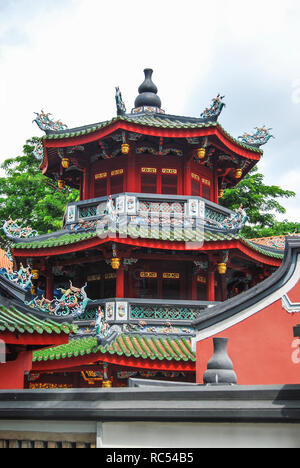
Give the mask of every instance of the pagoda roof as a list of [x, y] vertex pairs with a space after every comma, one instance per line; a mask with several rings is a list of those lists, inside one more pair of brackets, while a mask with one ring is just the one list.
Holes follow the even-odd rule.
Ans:
[[46, 317], [44, 319], [38, 318], [34, 311], [29, 314], [24, 313], [14, 307], [8, 307], [4, 305], [0, 305], [0, 336], [4, 332], [23, 334], [27, 333], [33, 335], [34, 333], [43, 334], [69, 334], [74, 330], [74, 326], [65, 322], [59, 323]]
[[0, 296], [0, 339], [7, 343], [19, 345], [48, 345], [46, 346], [57, 345], [67, 341], [70, 334], [75, 332], [78, 328], [69, 320], [56, 317], [52, 318], [40, 311], [27, 307], [20, 301]]
[[57, 361], [60, 361], [60, 365], [66, 368], [78, 365], [78, 360], [85, 359], [89, 362], [95, 362], [99, 360], [119, 364], [122, 357], [122, 365], [141, 367], [162, 368], [166, 369], [173, 368], [174, 363], [181, 364], [182, 370], [186, 367], [191, 367], [187, 370], [194, 370], [196, 358], [196, 356], [191, 347], [191, 339], [182, 337], [166, 337], [150, 336], [131, 334], [121, 334], [115, 340], [104, 346], [97, 344], [97, 339], [93, 337], [73, 339], [67, 344], [33, 352], [33, 370], [43, 369], [43, 364], [48, 363], [47, 368], [57, 369]]
[[[267, 248], [278, 249], [283, 251], [285, 248], [287, 235], [280, 235], [278, 236], [271, 236], [267, 237], [255, 238], [251, 239], [251, 242], [257, 245], [259, 245], [263, 247], [263, 248]], [[291, 235], [297, 238], [297, 235], [300, 239], [300, 233], [295, 233]]]
[[[154, 242], [151, 246], [155, 248], [155, 242], [159, 244], [159, 248], [163, 248], [165, 242], [165, 248], [178, 249], [185, 249], [180, 245], [193, 240], [184, 233], [179, 242], [171, 231], [169, 239], [164, 238], [160, 235], [159, 240], [149, 233], [147, 237], [136, 239], [127, 238], [127, 239], [118, 238], [114, 239], [109, 238], [105, 239], [100, 239], [96, 231], [73, 233], [62, 231], [49, 235], [39, 236], [35, 238], [28, 239], [12, 244], [11, 248], [15, 256], [23, 256], [21, 252], [25, 250], [24, 255], [29, 255], [29, 250], [31, 256], [42, 255], [42, 254], [53, 255], [63, 252], [66, 248], [70, 251], [78, 251], [112, 240], [116, 242], [140, 246], [148, 246], [149, 242]], [[271, 259], [282, 260], [284, 254], [282, 249], [269, 247], [245, 238], [239, 234], [205, 231], [203, 250], [207, 250], [214, 249], [216, 243], [226, 243], [230, 249], [230, 243], [234, 242], [232, 248], [245, 247], [251, 252], [259, 254]]]
[[[123, 128], [133, 132], [139, 132], [154, 135], [153, 130], [156, 129], [163, 131], [167, 131], [165, 136], [178, 137], [190, 137], [203, 136], [201, 130], [212, 128], [228, 140], [238, 147], [253, 153], [253, 159], [258, 160], [264, 152], [258, 147], [248, 145], [230, 135], [222, 126], [219, 122], [213, 120], [193, 117], [187, 117], [168, 114], [142, 113], [144, 114], [128, 114], [115, 117], [109, 120], [70, 129], [66, 129], [55, 131], [51, 130], [47, 130], [45, 135], [41, 138], [45, 141], [45, 146], [50, 147], [73, 145], [76, 138], [80, 144], [87, 143], [96, 139], [102, 136], [106, 136], [119, 128]], [[98, 135], [99, 131], [110, 128], [106, 135]], [[72, 140], [71, 143], [61, 141], [63, 140]], [[163, 136], [164, 132], [158, 134]], [[55, 143], [56, 139], [60, 141]]]

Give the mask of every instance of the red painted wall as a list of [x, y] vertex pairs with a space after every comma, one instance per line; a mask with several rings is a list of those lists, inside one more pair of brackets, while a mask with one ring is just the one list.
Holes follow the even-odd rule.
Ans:
[[[228, 338], [228, 353], [233, 362], [234, 368], [238, 378], [238, 384], [245, 385], [296, 384], [300, 384], [300, 355], [299, 348], [300, 340], [293, 337], [293, 326], [300, 324], [300, 313], [292, 314], [283, 309], [281, 299], [268, 306], [251, 317], [215, 336]], [[213, 353], [212, 337], [197, 343], [197, 352], [196, 377], [198, 383], [203, 383], [203, 375], [206, 369], [207, 363]], [[300, 280], [295, 287], [287, 295], [292, 302], [300, 302]]]
[[24, 373], [30, 371], [32, 367], [32, 352], [30, 351], [20, 353], [17, 360], [12, 362], [4, 363], [0, 363], [0, 389], [12, 389], [12, 390], [24, 388]]

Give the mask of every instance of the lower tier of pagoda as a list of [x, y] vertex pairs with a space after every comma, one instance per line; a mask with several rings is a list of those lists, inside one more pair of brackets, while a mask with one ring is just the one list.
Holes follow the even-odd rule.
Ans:
[[[172, 243], [172, 249], [168, 248], [168, 242], [159, 242], [160, 246], [145, 247], [136, 242], [132, 244], [122, 243], [123, 239], [108, 240], [104, 243], [98, 238], [93, 241], [79, 241], [77, 250], [63, 249], [62, 245], [52, 249], [49, 257], [49, 248], [28, 249], [13, 249], [14, 257], [20, 266], [22, 262], [29, 259], [36, 277], [33, 281], [37, 295], [51, 301], [56, 297], [60, 297], [72, 286], [80, 289], [85, 288], [85, 293], [90, 300], [110, 298], [125, 298], [200, 301], [224, 301], [254, 286], [272, 274], [281, 263], [281, 258], [266, 255], [244, 244], [239, 240], [207, 243], [199, 250], [189, 250], [177, 251], [178, 243]], [[74, 242], [70, 246], [75, 247]]]

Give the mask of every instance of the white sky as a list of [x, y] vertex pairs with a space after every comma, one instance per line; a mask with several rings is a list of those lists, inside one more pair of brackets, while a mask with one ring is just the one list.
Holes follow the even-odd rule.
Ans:
[[52, 114], [55, 120], [61, 119], [70, 128], [109, 119], [116, 115], [115, 102], [115, 86], [119, 86], [128, 111], [133, 107], [138, 87], [143, 80], [143, 68], [154, 68], [153, 80], [158, 87], [163, 109], [172, 114], [198, 116], [219, 92], [225, 95], [226, 107], [219, 121], [231, 135], [237, 137], [246, 131], [251, 133], [255, 126], [265, 125], [272, 128], [275, 136], [264, 148], [264, 157], [258, 168], [265, 174], [265, 181], [297, 192], [297, 198], [282, 203], [287, 209], [286, 219], [300, 221], [300, 159], [298, 155], [300, 139], [300, 57], [299, 40], [300, 0], [253, 0], [247, 3], [236, 0], [190, 0], [114, 1], [106, 2], [99, 0], [0, 0], [0, 162], [21, 153], [26, 139], [43, 134], [32, 122], [35, 113], [42, 109]]

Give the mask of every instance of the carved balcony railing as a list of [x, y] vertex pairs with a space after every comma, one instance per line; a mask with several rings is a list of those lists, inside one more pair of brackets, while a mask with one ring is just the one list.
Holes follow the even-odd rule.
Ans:
[[[163, 229], [171, 228], [174, 240], [184, 238], [183, 229], [187, 238], [194, 236], [188, 232], [189, 228], [192, 233], [198, 230], [200, 232], [205, 230], [216, 231], [236, 232], [240, 230], [245, 220], [242, 214], [233, 212], [201, 197], [149, 194], [122, 193], [113, 195], [109, 197], [103, 197], [69, 204], [67, 208], [64, 223], [64, 228], [70, 231], [95, 230], [107, 226], [109, 220], [115, 222], [119, 233], [135, 234], [135, 228], [138, 224], [140, 237], [169, 238], [169, 233], [164, 233]], [[151, 224], [151, 228], [149, 232], [149, 224]]]
[[166, 300], [158, 299], [130, 299], [126, 298], [118, 299], [115, 298], [90, 301], [87, 305], [84, 312], [78, 319], [77, 324], [87, 325], [91, 322], [95, 321], [99, 309], [104, 314], [104, 319], [110, 326], [115, 325], [120, 325], [125, 332], [150, 333], [148, 334], [159, 333], [176, 334], [189, 336], [194, 334], [194, 330], [191, 325], [193, 321], [199, 317], [202, 311], [217, 304], [217, 302], [199, 301]]

